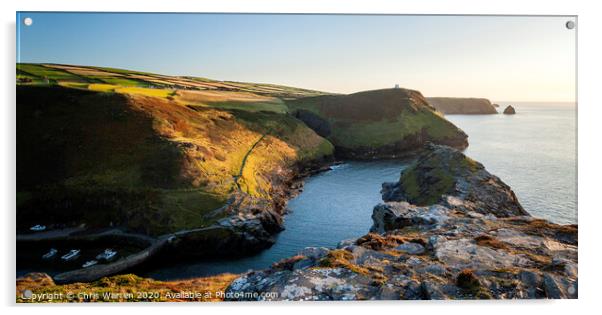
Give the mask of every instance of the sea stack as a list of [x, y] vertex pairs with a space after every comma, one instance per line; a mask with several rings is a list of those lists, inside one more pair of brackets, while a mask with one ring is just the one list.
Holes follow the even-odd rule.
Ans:
[[510, 105], [506, 107], [503, 112], [504, 114], [511, 115], [516, 114], [516, 112], [513, 106]]

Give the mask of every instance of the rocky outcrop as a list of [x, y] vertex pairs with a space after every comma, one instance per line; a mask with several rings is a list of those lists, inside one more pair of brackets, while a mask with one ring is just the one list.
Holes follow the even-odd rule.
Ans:
[[491, 114], [497, 114], [496, 106], [487, 99], [483, 98], [463, 98], [441, 97], [427, 97], [426, 99], [430, 105], [431, 105], [439, 111], [446, 115], [455, 114], [468, 114], [472, 115]]
[[250, 272], [232, 282], [226, 295], [235, 300], [341, 300], [374, 299], [509, 299], [562, 298], [577, 298], [577, 227], [556, 225], [526, 216], [507, 218], [497, 218], [476, 213], [465, 213], [456, 209], [442, 206], [435, 210], [431, 207], [418, 207], [402, 203], [388, 206], [401, 210], [398, 216], [390, 216], [383, 234], [369, 234], [356, 240], [351, 244], [309, 257], [302, 252], [292, 258], [294, 262], [286, 261], [267, 270]]
[[484, 214], [493, 214], [499, 217], [503, 217], [528, 214], [520, 204], [516, 196], [509, 186], [504, 183], [496, 176], [488, 172], [481, 163], [474, 161], [459, 151], [449, 147], [431, 144], [427, 144], [423, 153], [407, 168], [402, 171], [399, 182], [383, 184], [382, 192], [384, 201], [405, 201], [417, 205], [429, 205], [448, 202], [445, 196], [452, 196], [462, 200], [465, 211], [472, 211]]
[[516, 112], [513, 106], [510, 105], [506, 107], [503, 112], [504, 114], [511, 115], [516, 114]]
[[336, 156], [342, 159], [363, 159], [398, 158], [420, 149], [427, 141], [462, 148], [468, 145], [466, 134], [446, 119], [432, 107], [418, 91], [397, 88], [368, 91], [364, 91], [347, 95], [329, 95], [310, 97], [287, 101], [287, 105], [293, 115], [304, 122], [318, 134], [325, 137], [334, 144]]
[[[225, 293], [229, 300], [313, 300], [416, 299], [501, 299], [578, 298], [577, 249], [577, 225], [559, 225], [529, 216], [520, 206], [507, 186], [474, 161], [467, 164], [466, 157], [453, 149], [431, 145], [426, 152], [411, 169], [415, 172], [429, 172], [438, 167], [433, 161], [439, 161], [447, 175], [453, 174], [455, 186], [480, 185], [485, 187], [478, 191], [465, 190], [460, 193], [454, 189], [437, 199], [435, 204], [421, 206], [402, 201], [388, 201], [375, 207], [373, 213], [373, 226], [370, 233], [360, 238], [341, 242], [337, 249], [309, 248], [290, 258], [279, 262], [268, 270], [248, 272], [232, 282]], [[385, 188], [383, 199], [388, 200], [400, 194]], [[418, 175], [422, 178], [432, 179], [431, 188], [438, 185], [435, 177]]]

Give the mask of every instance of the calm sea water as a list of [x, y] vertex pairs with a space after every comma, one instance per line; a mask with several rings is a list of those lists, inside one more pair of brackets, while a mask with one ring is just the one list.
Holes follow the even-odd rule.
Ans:
[[305, 181], [304, 191], [288, 203], [291, 212], [285, 216], [285, 230], [278, 234], [276, 243], [270, 248], [255, 256], [241, 259], [194, 262], [165, 266], [140, 274], [144, 276], [165, 280], [195, 277], [227, 272], [238, 273], [253, 269], [263, 269], [280, 260], [294, 255], [306, 247], [313, 246], [335, 247], [341, 240], [359, 237], [367, 233], [372, 224], [371, 216], [373, 207], [381, 201], [380, 189], [383, 182], [397, 180], [401, 171], [407, 163], [400, 161], [377, 161], [373, 162], [350, 162], [335, 166], [333, 170], [313, 176]]
[[[455, 115], [446, 117], [469, 135], [469, 147], [464, 153], [484, 164], [487, 169], [512, 187], [525, 209], [533, 215], [560, 223], [576, 223], [576, 170], [575, 107], [564, 104], [513, 104], [517, 111], [517, 115]], [[372, 223], [371, 216], [373, 207], [381, 201], [380, 190], [382, 182], [396, 180], [407, 163], [399, 161], [377, 161], [373, 162], [348, 162], [328, 172], [319, 174], [306, 180], [303, 193], [289, 202], [290, 213], [285, 218], [286, 230], [280, 233], [274, 246], [255, 256], [236, 260], [185, 263], [157, 268], [141, 275], [163, 280], [195, 277], [228, 272], [237, 273], [253, 269], [262, 269], [281, 259], [294, 255], [305, 247], [312, 246], [334, 247], [341, 240], [358, 237], [367, 233]]]
[[[517, 115], [450, 115], [445, 117], [469, 134], [469, 146], [464, 153], [480, 162], [492, 173], [498, 176], [513, 189], [522, 205], [531, 215], [562, 224], [577, 223], [576, 144], [576, 106], [571, 103], [511, 103], [517, 111]], [[508, 103], [501, 103], [497, 111], [502, 111]]]

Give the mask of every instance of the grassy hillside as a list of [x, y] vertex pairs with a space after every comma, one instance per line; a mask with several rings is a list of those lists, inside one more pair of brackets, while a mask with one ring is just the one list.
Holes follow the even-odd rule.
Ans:
[[346, 151], [358, 150], [377, 151], [381, 148], [391, 148], [386, 154], [400, 153], [405, 150], [417, 148], [426, 141], [456, 145], [461, 145], [465, 144], [466, 135], [451, 123], [442, 117], [430, 106], [419, 92], [405, 89], [387, 89], [361, 92], [348, 95], [329, 95], [310, 97], [287, 101], [290, 110], [298, 117], [304, 121], [321, 135], [327, 138], [339, 149]]
[[155, 235], [186, 228], [207, 226], [226, 214], [214, 210], [224, 205], [230, 195], [240, 190], [256, 197], [271, 198], [273, 175], [294, 164], [332, 154], [333, 146], [295, 118], [274, 111], [228, 110], [183, 104], [174, 98], [142, 93], [98, 92], [85, 89], [42, 84], [24, 84], [17, 87], [17, 212], [19, 228], [25, 228], [33, 224], [86, 224], [91, 227], [124, 226], [132, 230]]
[[218, 81], [209, 79], [186, 76], [169, 76], [136, 71], [111, 68], [50, 64], [28, 64], [22, 63], [17, 65], [17, 83], [23, 85], [59, 85], [72, 88], [93, 90], [98, 91], [161, 97], [174, 99], [184, 104], [227, 109], [266, 110], [280, 112], [284, 112], [286, 108], [281, 99], [289, 99], [328, 94], [323, 92], [270, 84], [236, 82], [230, 81]]

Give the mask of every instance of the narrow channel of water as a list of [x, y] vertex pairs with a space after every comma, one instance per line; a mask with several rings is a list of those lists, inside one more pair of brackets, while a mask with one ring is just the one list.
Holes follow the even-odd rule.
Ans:
[[335, 166], [333, 170], [315, 175], [306, 180], [303, 192], [289, 202], [290, 213], [285, 216], [285, 230], [278, 234], [276, 243], [270, 248], [254, 256], [239, 259], [204, 261], [180, 263], [142, 272], [141, 276], [162, 280], [183, 279], [217, 274], [226, 272], [235, 273], [245, 272], [250, 269], [263, 269], [280, 260], [294, 255], [306, 247], [315, 246], [334, 247], [342, 240], [359, 237], [367, 233], [372, 223], [371, 216], [373, 207], [382, 201], [380, 193], [381, 184], [386, 181], [396, 181], [407, 162], [399, 161], [381, 161], [359, 162], [354, 161]]

